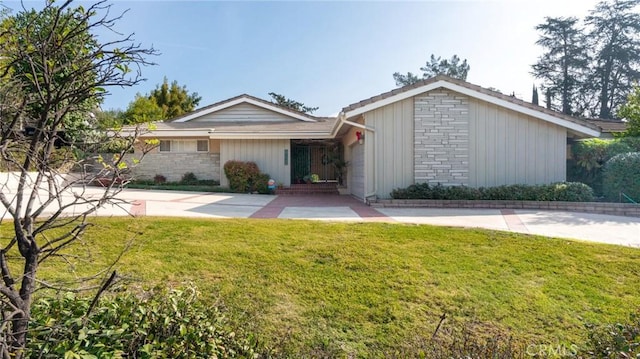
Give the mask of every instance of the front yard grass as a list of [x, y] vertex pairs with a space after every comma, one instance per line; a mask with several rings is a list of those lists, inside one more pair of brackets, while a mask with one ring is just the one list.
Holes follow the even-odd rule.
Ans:
[[[379, 223], [326, 223], [313, 221], [232, 219], [222, 220], [160, 218], [97, 218], [82, 243], [73, 248], [72, 266], [62, 260], [45, 262], [39, 272], [40, 278], [66, 279], [87, 274], [102, 267], [117, 256], [132, 237], [132, 245], [117, 266], [119, 273], [133, 280], [133, 286], [178, 285], [188, 281], [196, 283], [208, 301], [224, 304], [234, 321], [259, 337], [268, 346], [281, 346], [291, 353], [311, 355], [320, 351], [337, 355], [377, 356], [413, 347], [420, 340], [431, 336], [442, 313], [462, 321], [474, 321], [491, 330], [511, 333], [517, 339], [530, 344], [581, 344], [586, 338], [584, 323], [612, 323], [626, 319], [630, 313], [640, 307], [640, 250], [636, 249], [493, 231]], [[7, 223], [1, 226], [3, 237], [12, 229]]]

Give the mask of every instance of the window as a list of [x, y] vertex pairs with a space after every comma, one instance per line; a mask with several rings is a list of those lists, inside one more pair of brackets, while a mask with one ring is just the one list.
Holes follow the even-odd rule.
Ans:
[[170, 152], [171, 150], [171, 141], [167, 140], [160, 140], [160, 144], [159, 149], [160, 152]]
[[208, 152], [208, 147], [209, 141], [207, 140], [197, 140], [197, 152]]
[[187, 153], [198, 152], [208, 152], [209, 148], [209, 140], [161, 140], [159, 150], [161, 152]]

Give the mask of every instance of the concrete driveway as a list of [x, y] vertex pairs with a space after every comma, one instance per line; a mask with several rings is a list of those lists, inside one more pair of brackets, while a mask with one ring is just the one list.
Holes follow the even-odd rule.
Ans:
[[[374, 209], [351, 197], [345, 196], [283, 196], [143, 190], [125, 189], [117, 197], [127, 202], [116, 206], [109, 205], [100, 209], [96, 214], [102, 216], [164, 216], [218, 218], [280, 218], [334, 221], [378, 221], [404, 223], [483, 228], [581, 240], [637, 247], [640, 248], [640, 218], [624, 217], [581, 213], [526, 210], [466, 209], [405, 208], [384, 208]], [[103, 191], [99, 188], [87, 187], [86, 196], [97, 196]]]

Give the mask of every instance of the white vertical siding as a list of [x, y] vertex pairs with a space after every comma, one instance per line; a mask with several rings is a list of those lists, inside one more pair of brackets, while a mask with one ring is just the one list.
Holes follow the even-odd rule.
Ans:
[[[348, 131], [343, 135], [341, 140], [344, 150], [344, 159], [350, 164], [347, 168], [346, 182], [344, 183], [348, 188], [350, 193], [355, 195], [363, 199], [364, 193], [357, 195], [353, 192], [360, 192], [360, 190], [354, 190], [354, 185], [364, 188], [364, 151], [354, 154], [355, 147], [360, 146], [363, 150], [365, 146], [357, 144], [357, 139], [356, 132], [365, 130], [355, 127], [350, 127]], [[364, 121], [360, 118], [356, 122], [361, 123]], [[354, 156], [362, 156], [359, 158], [354, 158]], [[355, 162], [359, 162], [358, 166]]]
[[[220, 146], [221, 186], [228, 186], [228, 180], [224, 174], [224, 165], [227, 161], [231, 160], [250, 161], [255, 162], [263, 173], [267, 173], [277, 182], [281, 182], [288, 187], [291, 181], [290, 176], [291, 151], [290, 146], [290, 140], [285, 139], [279, 140], [220, 140]], [[288, 153], [288, 160], [285, 166], [285, 149]]]
[[218, 111], [201, 116], [190, 121], [191, 122], [258, 122], [262, 121], [269, 122], [298, 122], [300, 120], [250, 104], [246, 103], [243, 103]]
[[351, 161], [351, 165], [352, 171], [350, 171], [351, 175], [349, 177], [349, 189], [351, 194], [357, 198], [364, 199], [365, 195], [365, 190], [364, 161], [365, 163], [364, 149], [365, 147], [356, 142], [349, 149]]
[[376, 132], [365, 131], [365, 180], [366, 196], [374, 191], [379, 198], [389, 198], [392, 189], [406, 187], [413, 184], [414, 170], [414, 153], [413, 149], [414, 139], [414, 106], [413, 97], [402, 101], [396, 102], [364, 114], [365, 125], [374, 128]]
[[566, 180], [566, 129], [528, 116], [481, 101], [471, 99], [470, 104], [470, 162], [469, 185], [475, 187], [509, 184], [542, 184]]

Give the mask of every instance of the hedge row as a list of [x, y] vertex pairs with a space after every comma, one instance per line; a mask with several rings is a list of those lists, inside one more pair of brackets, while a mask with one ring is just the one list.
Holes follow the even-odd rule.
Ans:
[[535, 201], [561, 201], [584, 202], [593, 201], [594, 197], [593, 190], [588, 186], [582, 183], [570, 182], [560, 182], [547, 185], [507, 185], [495, 187], [479, 188], [473, 188], [465, 186], [444, 186], [440, 184], [434, 185], [430, 185], [427, 183], [415, 184], [403, 189], [396, 189], [391, 192], [392, 199], [431, 199], [454, 200], [512, 200]]

